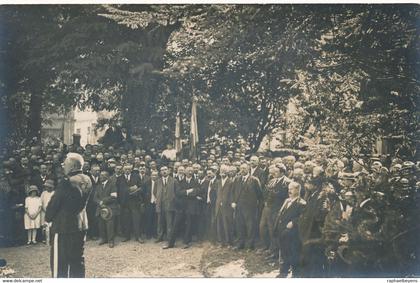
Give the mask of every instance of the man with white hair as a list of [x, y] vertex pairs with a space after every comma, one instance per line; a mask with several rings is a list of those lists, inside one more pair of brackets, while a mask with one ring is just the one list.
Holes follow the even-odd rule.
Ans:
[[231, 205], [234, 210], [235, 220], [238, 231], [239, 243], [236, 249], [244, 249], [246, 241], [249, 249], [254, 249], [257, 224], [257, 214], [258, 206], [261, 204], [263, 196], [259, 181], [257, 178], [250, 175], [250, 168], [248, 164], [244, 163], [240, 166], [240, 177], [236, 178], [233, 200]]
[[267, 183], [263, 191], [264, 199], [264, 206], [259, 226], [260, 239], [261, 239], [264, 249], [270, 252], [273, 260], [278, 258], [278, 242], [275, 238], [273, 229], [274, 227], [274, 223], [277, 213], [288, 196], [288, 186], [291, 180], [285, 176], [287, 169], [282, 163], [279, 163], [275, 166], [270, 167], [269, 172], [271, 179]]
[[301, 244], [298, 231], [298, 220], [306, 204], [304, 200], [300, 198], [301, 185], [296, 182], [291, 182], [288, 186], [288, 193], [289, 197], [285, 200], [276, 217], [274, 230], [279, 240], [280, 254], [280, 273], [278, 277], [286, 277], [288, 274], [289, 268], [292, 269], [292, 273], [296, 276], [299, 259]]
[[86, 195], [91, 188], [91, 184], [89, 179], [86, 175], [82, 174], [83, 159], [81, 155], [74, 153], [69, 153], [63, 164], [63, 168], [65, 176], [59, 181], [54, 194], [49, 203], [46, 210], [45, 221], [52, 222], [51, 231], [52, 240], [51, 251], [51, 267], [53, 277], [68, 278], [79, 278], [85, 276], [84, 269], [83, 248], [84, 244], [85, 232], [83, 229], [87, 229], [87, 217], [83, 218], [86, 222], [81, 222], [80, 214], [85, 208], [87, 199]]

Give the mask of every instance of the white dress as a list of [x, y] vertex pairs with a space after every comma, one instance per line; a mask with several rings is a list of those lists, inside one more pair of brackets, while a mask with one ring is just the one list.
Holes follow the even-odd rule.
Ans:
[[[25, 200], [25, 208], [28, 210], [29, 214], [35, 214], [38, 210], [38, 209], [42, 207], [41, 198], [39, 197], [27, 197]], [[41, 227], [41, 217], [39, 213], [35, 219], [31, 219], [25, 212], [24, 219], [24, 225], [26, 230], [31, 229], [37, 229]]]
[[43, 191], [41, 194], [41, 202], [42, 206], [41, 217], [41, 225], [45, 224], [45, 215], [46, 209], [48, 205], [48, 204], [52, 197], [54, 193], [54, 191], [48, 192], [50, 191]]

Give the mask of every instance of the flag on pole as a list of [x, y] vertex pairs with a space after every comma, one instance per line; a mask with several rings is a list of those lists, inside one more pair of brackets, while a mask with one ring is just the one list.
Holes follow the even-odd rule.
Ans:
[[181, 135], [182, 130], [181, 129], [181, 116], [179, 111], [178, 111], [176, 116], [176, 120], [175, 137], [175, 149], [178, 157], [181, 152], [182, 148]]
[[197, 160], [197, 154], [198, 136], [197, 112], [197, 99], [194, 95], [192, 102], [191, 118], [190, 137], [190, 159], [193, 160]]

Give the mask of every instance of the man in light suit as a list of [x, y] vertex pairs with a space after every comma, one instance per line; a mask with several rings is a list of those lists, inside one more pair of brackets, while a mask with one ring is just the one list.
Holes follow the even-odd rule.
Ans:
[[299, 183], [291, 182], [288, 187], [288, 191], [289, 197], [285, 201], [277, 215], [275, 223], [275, 232], [278, 237], [280, 246], [280, 273], [278, 277], [287, 277], [289, 269], [290, 268], [294, 274], [298, 273], [297, 269], [299, 261], [301, 246], [298, 229], [298, 220], [306, 204], [304, 200], [300, 198], [300, 191], [301, 187]]
[[258, 208], [262, 201], [262, 192], [259, 181], [257, 178], [250, 175], [249, 164], [243, 163], [240, 167], [240, 175], [235, 182], [235, 186], [232, 207], [235, 211], [234, 212], [236, 225], [239, 238], [239, 243], [236, 249], [243, 249], [246, 242], [249, 249], [254, 249], [256, 233]]
[[167, 237], [171, 234], [175, 215], [175, 181], [173, 177], [169, 176], [169, 172], [168, 167], [164, 166], [161, 169], [161, 175], [162, 177], [158, 179], [155, 189], [156, 203], [156, 212], [158, 216], [158, 237], [156, 242], [160, 242], [164, 240], [165, 232]]
[[228, 175], [230, 168], [226, 165], [222, 165], [220, 169], [221, 183], [220, 189], [217, 194], [216, 206], [215, 211], [216, 219], [216, 223], [217, 237], [222, 246], [229, 245], [233, 245], [233, 210], [231, 206], [232, 202], [233, 192], [233, 181]]

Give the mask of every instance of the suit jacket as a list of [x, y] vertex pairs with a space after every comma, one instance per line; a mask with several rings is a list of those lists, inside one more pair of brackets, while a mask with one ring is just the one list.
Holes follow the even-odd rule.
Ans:
[[233, 212], [231, 205], [233, 197], [234, 189], [234, 185], [233, 181], [229, 176], [225, 182], [223, 186], [222, 181], [221, 179], [220, 182], [220, 187], [218, 193], [217, 191], [216, 210], [216, 216], [222, 211]]
[[[141, 180], [138, 174], [134, 173], [132, 173], [128, 176], [130, 176], [129, 180], [127, 181], [125, 174], [119, 176], [114, 179], [116, 179], [115, 183], [117, 188], [118, 201], [122, 207], [128, 204], [128, 202], [142, 202], [143, 200], [144, 185]], [[130, 195], [129, 189], [130, 187], [135, 185], [141, 189], [135, 193], [131, 194]]]
[[262, 201], [262, 196], [263, 198], [262, 192], [259, 180], [255, 177], [249, 175], [244, 183], [241, 175], [235, 178], [234, 187], [234, 193], [233, 202], [237, 203], [238, 207], [242, 209], [248, 209], [246, 208], [252, 209], [256, 208]]
[[[147, 177], [143, 183], [143, 199], [145, 204], [149, 204], [151, 203], [152, 185], [152, 181], [150, 177]], [[156, 187], [156, 184], [155, 185]]]
[[167, 176], [167, 183], [165, 187], [163, 184], [163, 180], [164, 179], [160, 178], [156, 181], [155, 189], [156, 203], [156, 212], [159, 213], [163, 211], [175, 211], [175, 184], [177, 181], [173, 178], [171, 176]]
[[255, 170], [252, 176], [256, 177], [260, 182], [261, 187], [264, 187], [266, 183], [268, 175], [266, 175], [266, 172], [258, 166]]
[[[288, 208], [287, 205], [291, 200], [290, 198], [286, 199], [284, 203], [278, 213], [276, 218], [275, 225], [275, 232], [281, 237], [287, 234], [294, 234], [298, 239], [298, 220], [306, 204], [304, 200], [299, 197], [291, 203]], [[292, 221], [292, 228], [287, 228], [287, 224]]]
[[[204, 198], [203, 199], [206, 204], [210, 204], [210, 207], [214, 208], [215, 206], [216, 208], [217, 192], [218, 192], [221, 185], [220, 179], [216, 179], [218, 178], [214, 179], [213, 183], [211, 185], [209, 180], [204, 181], [202, 185], [202, 193], [204, 194]], [[208, 194], [209, 186], [210, 188], [210, 194]], [[210, 200], [210, 202], [207, 201]], [[208, 198], [209, 196], [209, 200]]]
[[37, 186], [39, 191], [42, 192], [44, 188], [44, 184], [46, 180], [54, 180], [54, 175], [50, 174], [45, 174], [47, 175], [43, 176], [39, 173], [37, 172], [36, 174], [32, 175], [30, 180], [30, 184], [33, 184]]
[[[201, 195], [200, 187], [198, 181], [192, 177], [189, 181], [189, 183], [185, 177], [182, 181], [178, 182], [180, 186], [176, 186], [175, 191], [176, 189], [176, 201], [177, 211], [184, 211], [188, 214], [196, 215], [199, 214], [199, 208], [200, 202], [197, 198], [197, 196]], [[187, 194], [187, 190], [192, 189], [194, 190], [191, 193]]]
[[288, 197], [288, 186], [291, 181], [292, 180], [288, 179], [285, 175], [274, 182], [271, 180], [268, 181], [265, 187], [263, 192], [265, 205], [268, 207], [271, 207], [274, 211], [278, 211], [280, 209], [284, 202]]
[[92, 184], [93, 187], [97, 185], [99, 182], [99, 175], [98, 177], [96, 181], [95, 181], [94, 177], [90, 174], [88, 176], [90, 177]]
[[82, 192], [76, 187], [71, 184], [68, 177], [64, 177], [58, 184], [54, 193], [46, 209], [45, 220], [48, 222], [52, 222], [51, 233], [73, 233], [79, 231], [78, 218], [79, 214], [85, 206], [85, 202], [83, 200]]
[[101, 207], [99, 204], [102, 201], [105, 206], [109, 207], [112, 211], [114, 215], [119, 215], [120, 213], [120, 206], [117, 200], [117, 197], [110, 194], [117, 194], [116, 182], [116, 178], [109, 178], [109, 179], [105, 185], [104, 187], [102, 183], [99, 183], [96, 187], [94, 198], [94, 200], [98, 205], [96, 212], [96, 216], [99, 216], [99, 214]]
[[310, 193], [306, 202], [307, 203], [303, 212], [299, 220], [299, 224], [300, 228], [299, 231], [299, 235], [303, 244], [307, 243], [309, 244], [313, 243], [314, 244], [321, 243], [322, 233], [322, 229], [324, 225], [325, 215], [326, 217], [327, 211], [323, 207], [323, 203], [326, 197], [322, 195], [320, 190]]

